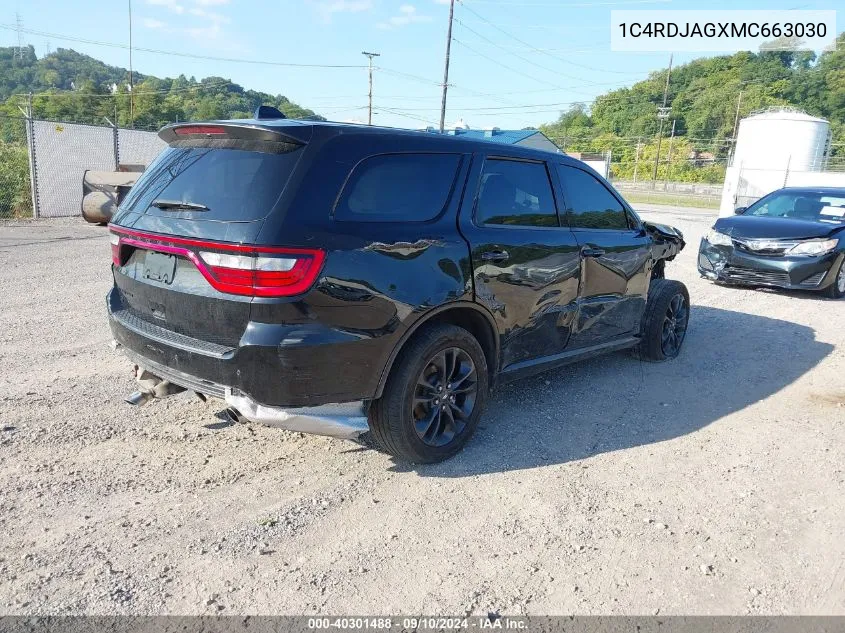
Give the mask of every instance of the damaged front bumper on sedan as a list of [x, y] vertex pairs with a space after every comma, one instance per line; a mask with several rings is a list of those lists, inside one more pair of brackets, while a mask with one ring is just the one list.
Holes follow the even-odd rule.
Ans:
[[701, 275], [711, 280], [731, 284], [754, 286], [767, 286], [788, 289], [821, 290], [835, 282], [840, 263], [845, 254], [836, 251], [817, 256], [764, 255], [742, 250], [735, 245], [716, 245], [703, 238], [700, 245], [697, 266]]

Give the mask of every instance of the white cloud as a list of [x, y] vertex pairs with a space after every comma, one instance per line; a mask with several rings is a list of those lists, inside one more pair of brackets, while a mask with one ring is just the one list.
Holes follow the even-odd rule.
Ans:
[[226, 16], [197, 7], [188, 8], [188, 12], [193, 15], [204, 18], [215, 24], [227, 24], [232, 21]]
[[213, 23], [205, 27], [198, 27], [186, 28], [182, 31], [192, 38], [203, 41], [217, 39], [221, 34], [222, 30], [219, 23]]
[[324, 21], [329, 22], [335, 14], [342, 13], [357, 13], [369, 11], [373, 9], [373, 0], [332, 0], [317, 3], [316, 7]]
[[166, 8], [173, 13], [189, 15], [199, 19], [190, 19], [186, 22], [191, 26], [171, 25], [160, 20], [152, 18], [145, 18], [141, 21], [144, 27], [176, 35], [187, 36], [196, 40], [201, 43], [219, 42], [223, 40], [223, 25], [231, 23], [229, 17], [202, 7], [205, 7], [224, 4], [230, 0], [193, 0], [194, 4], [204, 6], [193, 6], [186, 8], [175, 0], [145, 0], [147, 4]]
[[184, 13], [184, 7], [175, 0], [146, 0], [147, 4], [155, 6], [161, 6], [165, 7], [172, 12], [178, 14]]
[[388, 30], [416, 23], [425, 23], [433, 21], [430, 15], [419, 14], [415, 6], [408, 4], [404, 4], [399, 7], [399, 14], [391, 17], [384, 21], [377, 24], [377, 28], [384, 30]]

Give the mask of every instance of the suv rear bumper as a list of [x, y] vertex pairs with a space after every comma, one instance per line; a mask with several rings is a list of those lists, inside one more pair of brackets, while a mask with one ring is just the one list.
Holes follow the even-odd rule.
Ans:
[[107, 296], [109, 322], [115, 341], [124, 348], [135, 363], [155, 374], [187, 389], [225, 400], [228, 389], [237, 397], [243, 396], [258, 407], [289, 410], [341, 403], [355, 403], [371, 399], [377, 388], [383, 358], [390, 344], [389, 337], [364, 338], [316, 324], [285, 325], [249, 322], [237, 347], [228, 347], [182, 335], [133, 315], [121, 302], [119, 291], [114, 287]]
[[369, 430], [366, 412], [366, 406], [363, 401], [297, 408], [285, 408], [268, 406], [257, 403], [253, 399], [233, 388], [213, 383], [158, 364], [133, 352], [127, 350], [125, 355], [137, 365], [160, 379], [186, 389], [224, 400], [236, 417], [263, 424], [292, 431], [330, 436], [345, 439], [354, 439]]

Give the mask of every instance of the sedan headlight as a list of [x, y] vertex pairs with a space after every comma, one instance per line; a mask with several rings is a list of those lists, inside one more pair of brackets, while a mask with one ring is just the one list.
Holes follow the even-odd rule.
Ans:
[[704, 238], [708, 242], [713, 245], [730, 246], [732, 245], [732, 240], [730, 236], [726, 234], [720, 232], [713, 228], [708, 231]]
[[816, 256], [825, 254], [832, 251], [837, 247], [839, 240], [834, 238], [825, 240], [812, 240], [801, 242], [789, 250], [787, 254], [792, 255], [801, 255]]

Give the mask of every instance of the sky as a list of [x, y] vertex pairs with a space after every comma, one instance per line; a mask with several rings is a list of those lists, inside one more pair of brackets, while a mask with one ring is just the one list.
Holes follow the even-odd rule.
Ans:
[[[373, 124], [415, 128], [438, 125], [450, 0], [131, 0], [133, 67], [138, 72], [159, 76], [222, 76], [248, 88], [279, 94], [332, 120], [367, 121], [367, 59], [361, 51], [375, 52]], [[610, 12], [614, 9], [838, 9], [840, 0], [707, 0], [490, 0], [457, 0], [455, 7], [446, 120], [447, 128], [462, 120], [472, 128], [516, 129], [551, 122], [574, 102], [589, 102], [606, 91], [630, 85], [667, 66], [669, 53], [623, 53], [610, 51]], [[16, 12], [22, 21], [24, 43], [33, 45], [38, 56], [57, 48], [71, 48], [117, 66], [128, 67], [129, 0], [0, 0], [0, 47], [17, 45]], [[706, 54], [675, 54], [675, 65]], [[182, 54], [240, 60], [193, 59]]]

